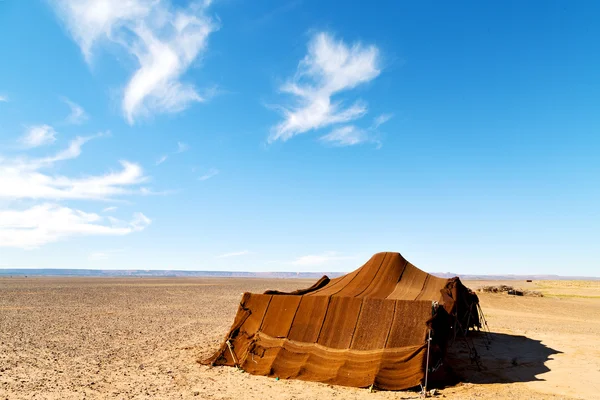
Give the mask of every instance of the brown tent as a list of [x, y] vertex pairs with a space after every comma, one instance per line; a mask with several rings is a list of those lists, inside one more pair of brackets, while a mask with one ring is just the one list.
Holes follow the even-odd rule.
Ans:
[[463, 333], [470, 327], [479, 327], [477, 296], [464, 286], [458, 278], [444, 279], [435, 277], [413, 266], [398, 253], [387, 252], [374, 255], [366, 264], [349, 274], [333, 279], [325, 276], [310, 288], [288, 293], [268, 291], [263, 294], [244, 293], [235, 320], [220, 349], [203, 363], [214, 365], [238, 366], [249, 373], [289, 379], [301, 379], [348, 386], [400, 390], [417, 386], [423, 383], [427, 367], [432, 370], [441, 364], [449, 338], [459, 331]]

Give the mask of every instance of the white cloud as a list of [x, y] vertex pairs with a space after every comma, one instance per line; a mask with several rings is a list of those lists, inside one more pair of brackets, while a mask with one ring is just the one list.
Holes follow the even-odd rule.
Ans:
[[381, 146], [381, 141], [377, 138], [378, 134], [377, 129], [383, 124], [389, 121], [394, 116], [391, 114], [382, 114], [374, 118], [372, 125], [367, 129], [360, 128], [354, 125], [347, 125], [335, 128], [329, 133], [320, 137], [320, 141], [326, 143], [336, 146], [344, 147], [345, 146], [351, 146], [369, 142], [376, 143], [379, 149]]
[[177, 149], [176, 153], [181, 153], [185, 152], [189, 150], [190, 146], [185, 143], [181, 142], [177, 142]]
[[219, 170], [218, 170], [214, 168], [210, 168], [207, 173], [199, 177], [198, 180], [203, 181], [207, 180], [219, 174]]
[[329, 133], [321, 137], [320, 140], [327, 143], [338, 146], [350, 146], [360, 144], [371, 140], [368, 132], [353, 125], [336, 128]]
[[20, 142], [25, 146], [29, 148], [37, 147], [54, 143], [56, 140], [56, 132], [52, 126], [46, 125], [38, 125], [29, 127], [23, 137], [21, 137]]
[[393, 116], [393, 114], [381, 114], [374, 119], [373, 124], [373, 129], [376, 129], [383, 124], [389, 121]]
[[[71, 141], [67, 147], [53, 154], [44, 157], [32, 158], [25, 155], [9, 158], [0, 156], [0, 247], [12, 247], [28, 249], [76, 236], [125, 235], [145, 229], [152, 221], [143, 214], [137, 212], [127, 221], [84, 211], [56, 203], [56, 201], [73, 200], [106, 200], [133, 194], [152, 193], [150, 189], [139, 186], [148, 179], [139, 165], [126, 161], [120, 161], [121, 169], [98, 175], [80, 175], [73, 177], [52, 173], [57, 164], [80, 157], [83, 145], [89, 141], [104, 134], [85, 137], [77, 137]], [[32, 146], [46, 142], [54, 135], [46, 133], [26, 136]], [[38, 204], [32, 205], [27, 208], [6, 208], [9, 203], [23, 204], [18, 200], [29, 200], [24, 204], [31, 204], [31, 200], [43, 200]], [[117, 207], [105, 207], [104, 212], [114, 211]]]
[[150, 219], [140, 213], [135, 213], [130, 221], [122, 221], [111, 218], [105, 218], [94, 213], [90, 213], [54, 204], [45, 203], [23, 210], [0, 210], [0, 247], [12, 247], [28, 249], [36, 248], [48, 243], [55, 242], [72, 236], [102, 236], [113, 235], [120, 236], [143, 230], [151, 223]]
[[346, 108], [340, 101], [332, 101], [332, 96], [370, 81], [379, 75], [379, 50], [373, 45], [366, 47], [359, 43], [355, 43], [350, 47], [342, 41], [338, 41], [325, 32], [314, 35], [308, 46], [308, 53], [300, 63], [295, 77], [280, 88], [282, 92], [292, 95], [296, 100], [296, 104], [289, 106], [277, 106], [283, 115], [284, 120], [272, 128], [268, 141], [272, 142], [278, 140], [285, 141], [298, 134], [340, 123], [345, 123], [364, 116], [367, 111], [367, 105], [359, 100]]
[[0, 102], [8, 102], [9, 98], [8, 100], [8, 96], [4, 95], [0, 95]]
[[80, 156], [82, 146], [89, 141], [95, 138], [102, 136], [102, 134], [97, 134], [99, 135], [84, 137], [77, 137], [70, 142], [68, 147], [52, 156], [38, 159], [27, 160], [20, 165], [21, 168], [36, 169], [52, 166], [55, 162], [64, 161], [76, 158]]
[[168, 156], [166, 155], [161, 156], [156, 162], [155, 165], [159, 165], [166, 161], [168, 158]]
[[[189, 150], [190, 146], [185, 143], [179, 141], [178, 143], [177, 141], [177, 149], [173, 152], [169, 154], [173, 155], [179, 154]], [[169, 157], [169, 155], [163, 155], [156, 161], [155, 165], [159, 165], [165, 162]]]
[[76, 137], [66, 149], [45, 158], [30, 159], [26, 158], [8, 159], [0, 158], [0, 198], [14, 199], [50, 199], [54, 200], [67, 199], [109, 199], [119, 196], [141, 193], [139, 185], [147, 180], [141, 167], [137, 164], [126, 161], [121, 161], [121, 170], [108, 172], [103, 175], [95, 175], [75, 178], [52, 174], [48, 171], [56, 162], [77, 158], [81, 153], [82, 145], [94, 137]]
[[102, 210], [102, 211], [106, 213], [111, 212], [113, 212], [117, 210], [117, 207], [115, 206], [109, 206], [111, 207], [107, 207]]
[[105, 40], [120, 45], [137, 61], [138, 67], [124, 89], [122, 104], [122, 110], [130, 125], [140, 116], [158, 112], [177, 112], [183, 110], [191, 103], [203, 100], [193, 85], [182, 82], [181, 78], [200, 54], [206, 50], [208, 36], [219, 28], [217, 22], [204, 14], [211, 1], [194, 3], [188, 8], [177, 7], [167, 0], [52, 0], [57, 12], [80, 47], [88, 63], [92, 62], [93, 48]]
[[215, 257], [216, 258], [226, 258], [242, 256], [246, 255], [251, 254], [248, 250], [243, 250], [245, 251], [234, 252], [222, 254]]
[[336, 252], [328, 252], [318, 255], [310, 255], [302, 256], [289, 263], [298, 266], [318, 266], [328, 264], [333, 262], [338, 261], [353, 259], [355, 257], [343, 256]]
[[76, 125], [84, 123], [89, 117], [83, 108], [79, 105], [73, 102], [66, 98], [61, 99], [70, 107], [71, 111], [67, 118], [66, 117], [66, 122], [70, 124]]

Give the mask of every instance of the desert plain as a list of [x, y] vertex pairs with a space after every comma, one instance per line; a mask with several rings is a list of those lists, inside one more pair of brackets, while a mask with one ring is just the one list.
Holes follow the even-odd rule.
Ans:
[[[333, 386], [325, 384], [250, 375], [234, 368], [205, 366], [197, 362], [212, 354], [218, 347], [231, 324], [243, 291], [261, 292], [267, 289], [292, 290], [309, 286], [315, 281], [296, 279], [187, 278], [98, 278], [0, 277], [0, 399], [289, 399], [419, 399], [417, 391], [391, 392]], [[600, 399], [600, 281], [538, 281], [529, 283], [511, 280], [506, 282], [465, 281], [466, 285], [474, 290], [485, 285], [502, 283], [543, 293], [544, 297], [511, 296], [504, 293], [478, 293], [491, 333], [491, 343], [486, 347], [486, 335], [473, 335], [473, 342], [480, 356], [481, 371], [463, 357], [467, 345], [459, 339], [454, 346], [454, 366], [463, 378], [459, 383], [439, 389], [433, 397], [451, 399]]]

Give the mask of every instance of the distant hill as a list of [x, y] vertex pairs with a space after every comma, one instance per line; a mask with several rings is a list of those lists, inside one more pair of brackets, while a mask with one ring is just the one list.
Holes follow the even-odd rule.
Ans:
[[104, 270], [82, 269], [0, 269], [0, 276], [53, 276], [76, 277], [220, 277], [275, 278], [285, 279], [296, 278], [320, 278], [324, 275], [331, 277], [336, 277], [345, 274], [338, 272], [258, 272], [230, 271], [192, 271], [170, 270]]
[[512, 274], [504, 275], [482, 275], [460, 274], [448, 272], [444, 273], [431, 273], [432, 275], [443, 278], [449, 278], [457, 276], [462, 280], [600, 280], [600, 277], [569, 276], [551, 275], [510, 275]]
[[[82, 269], [0, 269], [0, 277], [13, 276], [52, 276], [75, 277], [224, 277], [289, 279], [293, 278], [318, 279], [324, 275], [333, 278], [346, 274], [342, 272], [256, 272], [234, 271], [192, 271], [170, 270], [104, 270]], [[475, 275], [454, 273], [450, 272], [438, 273], [433, 272], [432, 275], [444, 278], [449, 278], [458, 276], [463, 280], [583, 280], [600, 280], [600, 277], [565, 276], [553, 275]]]

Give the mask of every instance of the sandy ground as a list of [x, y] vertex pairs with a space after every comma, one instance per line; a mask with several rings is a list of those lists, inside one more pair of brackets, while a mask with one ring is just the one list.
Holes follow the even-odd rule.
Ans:
[[[84, 398], [129, 399], [155, 398], [174, 399], [415, 399], [420, 397], [414, 392], [379, 392], [314, 383], [254, 376], [226, 367], [207, 367], [197, 363], [215, 350], [232, 323], [242, 291], [260, 292], [269, 289], [291, 290], [310, 285], [313, 281], [241, 279], [168, 279], [144, 278], [115, 279], [95, 278], [31, 278], [0, 278], [0, 399], [80, 399]], [[560, 282], [542, 281], [528, 284], [517, 282], [506, 283], [544, 292], [543, 298], [509, 296], [504, 294], [480, 294], [481, 303], [492, 332], [492, 343], [488, 351], [483, 336], [473, 339], [481, 357], [482, 371], [467, 362], [457, 361], [458, 369], [465, 377], [463, 383], [440, 390], [436, 397], [454, 399], [600, 399], [600, 282]], [[467, 349], [462, 340], [455, 345], [455, 358]], [[476, 281], [465, 283], [473, 289], [490, 282]]]

